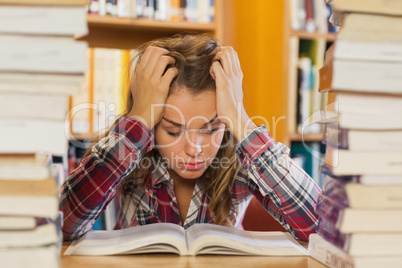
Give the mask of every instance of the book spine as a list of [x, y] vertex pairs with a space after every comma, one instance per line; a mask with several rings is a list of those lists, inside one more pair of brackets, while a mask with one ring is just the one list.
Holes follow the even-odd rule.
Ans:
[[89, 6], [89, 13], [94, 14], [99, 14], [100, 6], [100, 4], [98, 0], [92, 0], [90, 5]]
[[323, 218], [328, 221], [334, 224], [336, 224], [341, 217], [342, 212], [345, 207], [324, 195], [320, 194], [318, 198], [317, 203], [315, 210], [316, 213]]
[[179, 15], [179, 20], [181, 21], [185, 21], [186, 19], [185, 20], [186, 15], [185, 17], [186, 4], [186, 0], [180, 0]]
[[346, 129], [341, 128], [336, 124], [327, 124], [325, 130], [322, 142], [335, 148], [341, 149], [345, 149], [345, 150], [349, 149], [348, 140], [348, 132], [350, 132]]
[[304, 0], [291, 0], [290, 5], [291, 22], [291, 26], [293, 30], [298, 31], [304, 30], [306, 13], [304, 6]]
[[106, 0], [98, 0], [99, 4], [99, 10], [98, 14], [102, 16], [106, 15], [107, 13], [107, 4]]
[[130, 17], [130, 1], [128, 0], [119, 0], [117, 3], [117, 16], [120, 17], [125, 18]]
[[317, 234], [312, 234], [309, 238], [309, 244], [308, 249], [309, 255], [315, 259], [331, 268], [356, 268], [353, 258], [345, 252], [329, 242]]
[[215, 16], [215, 0], [210, 0], [210, 3], [208, 11], [209, 19], [210, 22], [214, 22]]
[[137, 18], [141, 18], [144, 17], [144, 9], [146, 2], [145, 3], [143, 2], [147, 0], [137, 0], [136, 5], [136, 16]]
[[153, 19], [154, 18], [155, 8], [155, 4], [154, 0], [147, 0], [146, 3], [145, 13], [145, 17], [149, 19]]
[[336, 33], [339, 29], [339, 27], [334, 24], [333, 21], [333, 9], [331, 4], [326, 3], [327, 14], [328, 16], [327, 18], [328, 32], [332, 33]]
[[306, 19], [305, 30], [308, 32], [315, 32], [317, 27], [316, 26], [314, 18], [314, 13], [313, 0], [305, 0], [306, 15]]
[[180, 19], [179, 15], [180, 5], [180, 0], [171, 0], [170, 3], [170, 8], [169, 6], [170, 14], [170, 20], [175, 21], [179, 21]]
[[197, 22], [201, 23], [205, 23], [209, 22], [209, 16], [208, 12], [209, 6], [209, 1], [197, 1]]
[[324, 1], [313, 1], [314, 13], [314, 19], [317, 27], [317, 31], [321, 33], [327, 33], [328, 31], [328, 20], [327, 9], [326, 5]]
[[300, 105], [300, 111], [299, 109], [300, 117], [300, 121], [298, 127], [298, 132], [301, 133], [303, 132], [303, 125], [307, 122], [310, 115], [310, 107], [311, 103], [310, 99], [311, 85], [311, 78], [312, 62], [311, 58], [303, 56], [299, 60], [299, 67], [301, 71], [301, 82], [299, 90], [299, 95], [302, 99], [299, 99]]

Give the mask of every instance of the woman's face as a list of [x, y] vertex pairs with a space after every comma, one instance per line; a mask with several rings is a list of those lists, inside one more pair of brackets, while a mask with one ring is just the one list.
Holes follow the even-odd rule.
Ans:
[[209, 166], [218, 153], [223, 137], [225, 128], [224, 124], [217, 119], [215, 91], [210, 90], [194, 95], [185, 88], [179, 88], [168, 97], [163, 117], [159, 124], [155, 128], [155, 139], [157, 148], [160, 154], [166, 162], [170, 171], [173, 171], [182, 178], [187, 179], [195, 179], [201, 176]]

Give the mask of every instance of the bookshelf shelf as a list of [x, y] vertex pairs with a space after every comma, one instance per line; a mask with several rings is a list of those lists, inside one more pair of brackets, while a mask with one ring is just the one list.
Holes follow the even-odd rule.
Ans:
[[138, 19], [132, 18], [122, 18], [111, 16], [102, 16], [98, 15], [88, 14], [87, 19], [89, 27], [104, 27], [117, 29], [138, 30], [172, 31], [186, 31], [209, 32], [213, 32], [215, 27], [213, 23], [191, 23], [183, 21], [162, 21], [154, 20], [143, 18]]
[[290, 31], [290, 36], [295, 36], [301, 39], [314, 40], [319, 39], [323, 39], [329, 41], [335, 41], [336, 37], [336, 34], [334, 33], [321, 33], [315, 32], [297, 31]]
[[321, 142], [323, 137], [323, 135], [322, 133], [318, 133], [306, 134], [303, 135], [299, 133], [291, 133], [293, 134], [289, 134], [289, 140], [292, 142], [299, 142], [303, 141], [310, 142]]
[[167, 37], [179, 32], [191, 32], [215, 34], [218, 27], [215, 23], [192, 23], [181, 21], [160, 21], [142, 18], [143, 19], [126, 18], [122, 18], [110, 16], [104, 16], [88, 14], [87, 18], [89, 30], [89, 34], [87, 36], [79, 37], [78, 39], [88, 42], [90, 47], [112, 48], [125, 49], [133, 49], [149, 41], [159, 37]]

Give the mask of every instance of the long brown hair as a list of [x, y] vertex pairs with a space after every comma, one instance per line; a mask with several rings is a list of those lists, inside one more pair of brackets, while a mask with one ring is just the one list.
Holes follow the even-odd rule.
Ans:
[[[168, 55], [175, 59], [175, 63], [173, 66], [179, 70], [178, 74], [171, 84], [170, 89], [170, 93], [178, 87], [185, 87], [195, 94], [208, 90], [216, 90], [215, 80], [210, 76], [210, 67], [219, 48], [220, 44], [215, 38], [205, 34], [200, 35], [189, 33], [177, 34], [171, 37], [157, 39], [146, 43], [137, 49], [133, 59], [131, 59], [131, 79], [145, 51], [148, 46], [154, 46], [163, 48], [169, 51]], [[231, 133], [226, 129], [222, 142], [223, 146], [219, 150], [216, 157], [218, 160], [224, 158], [229, 159], [229, 164], [224, 167], [214, 168], [210, 166], [203, 175], [205, 175], [201, 181], [201, 187], [210, 200], [209, 206], [209, 210], [216, 224], [225, 225], [233, 225], [233, 216], [229, 217], [230, 211], [237, 213], [232, 203], [232, 188], [234, 179], [240, 168], [240, 164], [235, 152], [237, 141]], [[111, 128], [92, 142], [98, 142], [102, 137], [107, 136], [116, 125], [122, 116], [127, 116], [132, 109], [133, 105], [133, 97], [130, 89], [126, 96], [126, 105], [121, 116], [112, 124]], [[139, 165], [125, 180], [126, 183], [131, 180], [143, 180], [149, 170], [144, 168]], [[149, 159], [158, 157], [157, 149], [153, 149], [143, 157]], [[91, 148], [89, 148], [85, 155], [90, 153]], [[152, 164], [158, 161], [151, 161]]]

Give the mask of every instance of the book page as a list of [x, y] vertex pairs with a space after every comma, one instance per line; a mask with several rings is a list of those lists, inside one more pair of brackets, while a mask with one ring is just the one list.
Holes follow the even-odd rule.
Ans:
[[80, 239], [72, 243], [70, 247], [66, 250], [65, 255], [106, 255], [129, 254], [152, 252], [169, 252], [179, 254], [185, 254], [187, 250], [184, 229], [179, 225], [168, 223], [158, 223], [141, 226], [118, 230], [104, 231], [91, 231]]
[[192, 255], [201, 254], [216, 254], [249, 255], [292, 255], [294, 256], [307, 254], [306, 250], [291, 237], [281, 232], [255, 232], [239, 230], [233, 228], [209, 224], [195, 224], [186, 231], [186, 235], [189, 251]]

